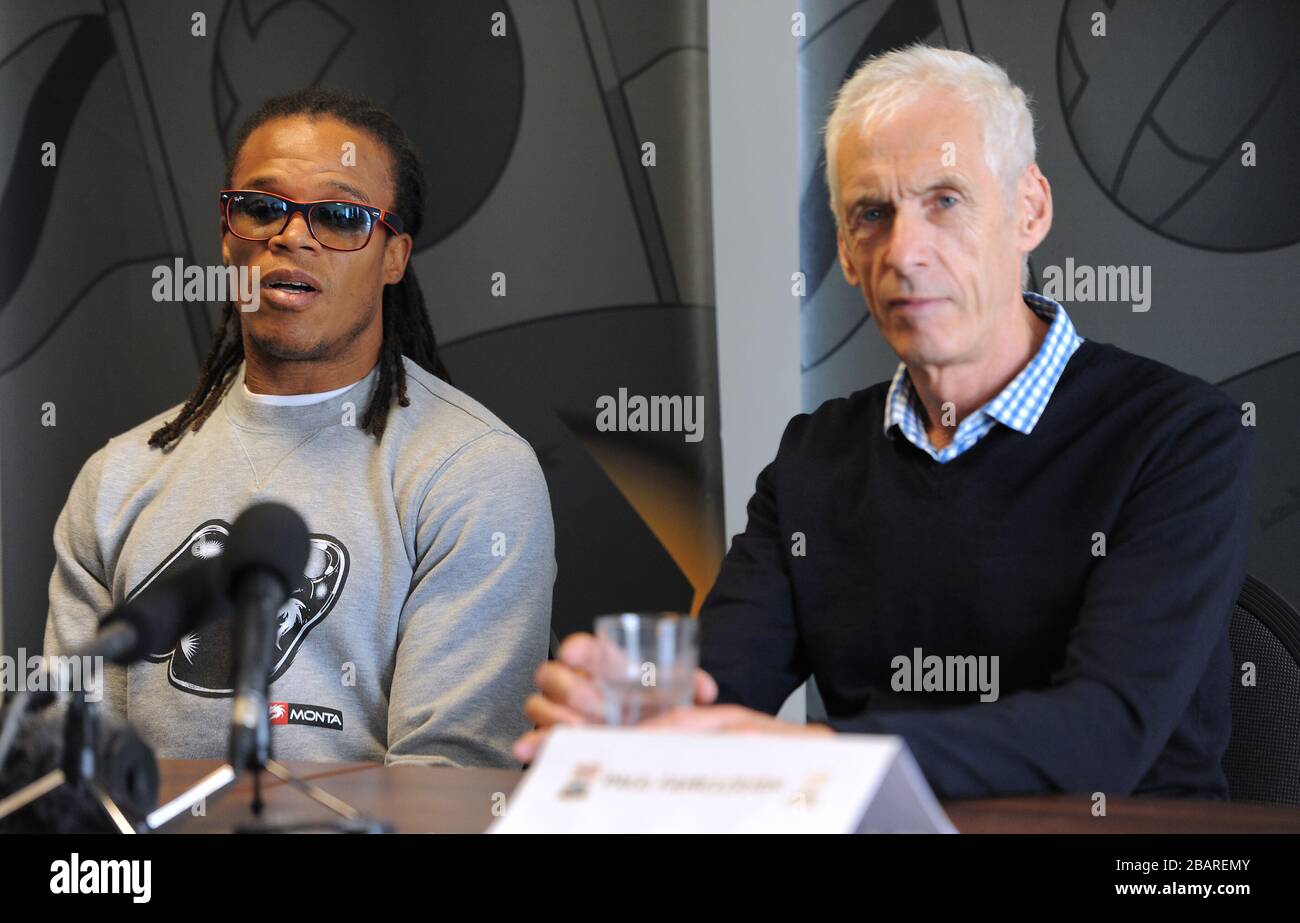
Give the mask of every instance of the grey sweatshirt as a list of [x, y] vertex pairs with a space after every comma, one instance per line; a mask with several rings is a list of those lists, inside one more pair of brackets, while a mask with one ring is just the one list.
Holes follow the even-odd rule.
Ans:
[[[481, 405], [406, 359], [409, 407], [392, 406], [385, 435], [378, 442], [360, 427], [379, 369], [341, 395], [308, 406], [268, 406], [248, 398], [242, 366], [226, 396], [198, 433], [189, 432], [168, 452], [147, 448], [148, 434], [179, 411], [177, 406], [110, 441], [86, 462], [56, 523], [45, 650], [64, 654], [91, 640], [102, 614], [171, 571], [222, 551], [229, 526], [248, 504], [266, 499], [287, 503], [303, 515], [312, 534], [312, 551], [302, 579], [279, 614], [269, 707], [273, 756], [286, 759], [416, 762], [466, 766], [513, 766], [510, 743], [530, 726], [521, 709], [537, 666], [545, 659], [555, 570], [553, 525], [545, 481], [531, 447]], [[231, 627], [228, 621], [203, 628], [142, 664], [106, 670], [104, 702], [138, 728], [160, 757], [205, 758], [225, 756], [231, 704]]]

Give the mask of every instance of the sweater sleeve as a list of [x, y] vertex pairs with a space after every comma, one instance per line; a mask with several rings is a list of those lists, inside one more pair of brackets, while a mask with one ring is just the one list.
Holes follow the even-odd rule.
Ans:
[[[53, 536], [55, 563], [48, 587], [48, 610], [44, 636], [45, 657], [63, 655], [89, 644], [95, 637], [100, 620], [112, 607], [112, 596], [96, 529], [101, 476], [106, 450], [102, 449], [89, 458], [77, 476], [55, 525]], [[126, 674], [123, 667], [109, 665], [104, 668], [103, 703], [121, 718], [126, 718]]]
[[1183, 417], [1176, 430], [1166, 429], [1155, 445], [1106, 538], [1106, 553], [1094, 565], [1087, 580], [1079, 618], [1071, 634], [1063, 664], [1046, 689], [1017, 692], [995, 702], [934, 711], [873, 711], [829, 722], [838, 730], [902, 735], [939, 797], [953, 798], [1059, 791], [1129, 794], [1157, 759], [1203, 678], [1214, 649], [1226, 636], [1232, 607], [1245, 575], [1253, 443], [1234, 406], [1221, 399]]
[[[744, 532], [735, 536], [714, 585], [700, 611], [701, 667], [715, 679], [719, 688], [718, 703], [741, 703], [775, 715], [787, 698], [811, 673], [800, 639], [795, 614], [791, 579], [784, 549], [792, 537], [781, 535], [774, 484], [782, 456], [780, 450], [776, 459], [762, 470], [747, 509], [748, 520]], [[790, 422], [781, 441], [784, 450], [808, 418], [801, 415]]]
[[536, 669], [546, 656], [555, 571], [554, 531], [546, 483], [531, 448], [517, 436], [492, 430], [459, 449], [430, 479], [419, 505], [416, 538], [417, 559], [410, 590], [400, 617], [396, 658], [389, 703], [387, 763], [428, 763], [461, 766], [515, 766], [510, 744], [530, 727], [522, 709]]

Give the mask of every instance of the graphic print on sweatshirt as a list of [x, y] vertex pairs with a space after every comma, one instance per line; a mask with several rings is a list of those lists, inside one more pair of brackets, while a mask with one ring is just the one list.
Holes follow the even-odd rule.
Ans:
[[[338, 538], [315, 532], [310, 537], [311, 547], [303, 575], [278, 613], [269, 684], [286, 672], [312, 629], [326, 618], [334, 607], [344, 587], [349, 567], [349, 554]], [[208, 697], [229, 697], [233, 695], [234, 619], [227, 617], [213, 620], [183, 637], [171, 650], [150, 654], [148, 659], [156, 663], [169, 663], [168, 678], [173, 686], [191, 694]], [[200, 525], [127, 596], [129, 602], [156, 581], [180, 572], [201, 561], [219, 556], [223, 552], [231, 524], [215, 518]]]

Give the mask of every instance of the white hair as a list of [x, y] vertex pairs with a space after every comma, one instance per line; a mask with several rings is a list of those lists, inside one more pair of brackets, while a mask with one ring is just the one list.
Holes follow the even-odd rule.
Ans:
[[840, 88], [825, 128], [826, 176], [831, 208], [838, 225], [841, 221], [836, 159], [843, 132], [851, 126], [862, 130], [879, 123], [915, 101], [927, 90], [938, 88], [951, 90], [955, 99], [976, 107], [982, 122], [985, 159], [991, 171], [1002, 179], [1009, 203], [1021, 174], [1035, 161], [1036, 149], [1029, 95], [1011, 81], [1004, 68], [970, 53], [915, 44], [868, 58]]

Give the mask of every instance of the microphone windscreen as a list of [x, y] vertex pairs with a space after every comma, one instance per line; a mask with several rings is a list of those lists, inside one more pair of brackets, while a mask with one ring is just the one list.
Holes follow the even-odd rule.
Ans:
[[[101, 709], [99, 716], [100, 743], [96, 756], [103, 774], [101, 780], [119, 807], [132, 817], [141, 818], [158, 805], [159, 773], [154, 755], [135, 730], [115, 716]], [[0, 821], [0, 833], [114, 833], [118, 830], [87, 786], [64, 784]], [[0, 768], [0, 799], [11, 794], [62, 765], [66, 706], [24, 715], [11, 751]]]
[[227, 587], [232, 590], [249, 572], [257, 570], [271, 572], [289, 592], [301, 579], [310, 553], [310, 538], [307, 527], [301, 516], [288, 506], [280, 503], [266, 502], [249, 507], [239, 516], [231, 527], [226, 547], [221, 557], [227, 576]]
[[196, 562], [150, 586], [136, 597], [107, 615], [101, 625], [101, 630], [117, 624], [126, 624], [135, 629], [137, 641], [128, 652], [116, 658], [117, 662], [132, 663], [151, 655], [170, 650], [184, 635], [209, 622], [228, 615], [233, 607], [225, 593], [224, 574], [220, 559], [209, 559]]

